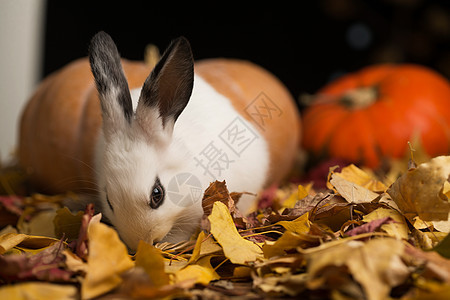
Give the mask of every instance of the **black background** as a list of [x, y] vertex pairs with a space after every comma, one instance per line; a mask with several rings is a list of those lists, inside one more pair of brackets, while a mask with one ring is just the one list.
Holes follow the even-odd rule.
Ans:
[[[145, 46], [150, 43], [157, 45], [162, 52], [173, 38], [182, 35], [190, 40], [195, 59], [214, 57], [231, 57], [251, 60], [271, 71], [283, 81], [297, 100], [304, 93], [312, 94], [330, 80], [341, 74], [357, 70], [367, 65], [383, 62], [403, 63], [408, 62], [425, 64], [450, 78], [450, 22], [449, 1], [403, 0], [320, 0], [291, 2], [287, 4], [281, 1], [255, 2], [210, 2], [206, 5], [167, 2], [159, 3], [152, 1], [104, 1], [70, 1], [48, 0], [47, 5], [45, 40], [44, 76], [77, 58], [86, 56], [90, 38], [99, 30], [104, 30], [113, 37], [123, 57], [138, 60], [142, 60]], [[349, 42], [348, 35], [357, 27], [364, 29], [363, 39], [369, 35], [369, 40], [358, 48]]]

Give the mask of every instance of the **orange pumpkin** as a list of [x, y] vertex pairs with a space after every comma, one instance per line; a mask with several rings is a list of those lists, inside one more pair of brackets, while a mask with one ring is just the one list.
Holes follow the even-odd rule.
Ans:
[[[47, 77], [40, 85], [26, 106], [21, 118], [19, 142], [19, 161], [27, 170], [33, 185], [39, 191], [49, 193], [58, 193], [68, 191], [95, 192], [96, 188], [93, 166], [95, 145], [102, 121], [99, 100], [92, 73], [87, 59], [80, 59]], [[142, 62], [135, 62], [123, 60], [122, 64], [131, 90], [141, 86], [152, 69]]]
[[439, 74], [422, 66], [410, 64], [401, 65], [377, 65], [368, 67], [358, 72], [342, 76], [321, 89], [312, 104], [303, 113], [303, 147], [314, 154], [344, 159], [376, 168], [384, 157], [397, 158], [401, 157], [407, 152], [408, 142], [418, 137], [422, 147], [431, 156], [449, 153], [450, 133], [450, 86], [448, 80]]

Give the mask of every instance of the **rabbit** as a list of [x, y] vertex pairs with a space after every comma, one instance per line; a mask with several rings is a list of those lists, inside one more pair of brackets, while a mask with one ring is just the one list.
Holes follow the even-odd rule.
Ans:
[[[82, 106], [86, 113], [81, 121], [90, 123], [79, 127], [91, 129], [82, 133], [77, 148], [86, 148], [92, 152], [93, 161], [64, 161], [65, 170], [94, 168], [96, 190], [102, 214], [115, 228], [130, 250], [135, 250], [140, 240], [152, 244], [158, 242], [177, 242], [189, 239], [198, 229], [203, 212], [202, 205], [203, 192], [212, 182], [225, 180], [229, 191], [254, 193], [244, 195], [236, 205], [244, 213], [253, 207], [257, 194], [269, 185], [281, 182], [292, 166], [299, 147], [300, 133], [300, 116], [295, 103], [286, 87], [274, 76], [259, 66], [244, 60], [217, 58], [194, 62], [190, 44], [186, 38], [180, 36], [171, 42], [140, 88], [129, 89], [130, 72], [124, 72], [123, 63], [113, 39], [106, 32], [99, 32], [91, 40], [88, 53], [89, 64], [100, 102]], [[35, 163], [26, 154], [28, 147], [21, 147], [23, 162], [39, 176], [39, 183], [51, 185], [52, 181], [44, 176], [47, 169], [41, 160]], [[65, 141], [66, 134], [52, 135], [39, 132], [40, 141], [44, 146], [46, 136], [52, 139], [48, 146], [59, 142], [61, 152], [72, 150], [75, 146]], [[44, 101], [53, 108], [40, 111], [61, 114], [58, 108], [64, 104], [64, 85], [54, 89], [61, 97], [59, 104], [51, 104], [49, 98]], [[80, 60], [60, 73], [70, 78], [70, 72], [84, 75], [84, 61]], [[53, 85], [49, 78], [37, 95], [46, 98], [45, 88]], [[64, 81], [74, 90], [82, 84], [74, 79]], [[32, 138], [31, 129], [23, 128], [21, 136]], [[32, 102], [34, 108], [43, 105], [36, 96]], [[90, 79], [83, 76], [80, 80], [89, 88]], [[51, 165], [62, 165], [55, 155]], [[77, 168], [69, 168], [69, 163], [75, 163]], [[88, 177], [77, 182], [90, 182]], [[25, 113], [23, 119], [30, 118]]]

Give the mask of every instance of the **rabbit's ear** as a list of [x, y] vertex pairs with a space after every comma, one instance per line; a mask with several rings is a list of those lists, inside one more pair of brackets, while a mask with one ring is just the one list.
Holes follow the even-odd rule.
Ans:
[[160, 60], [146, 80], [142, 89], [136, 113], [136, 118], [147, 131], [153, 131], [157, 128], [153, 128], [156, 124], [154, 118], [156, 109], [156, 116], [162, 123], [163, 129], [172, 128], [174, 123], [186, 106], [192, 93], [194, 77], [194, 64], [191, 49], [188, 41], [185, 37], [181, 37], [174, 40], [166, 50]]
[[119, 54], [116, 45], [110, 36], [104, 32], [99, 32], [92, 38], [89, 49], [89, 59], [92, 72], [94, 76], [101, 103], [104, 126], [117, 129], [132, 121], [133, 114], [132, 101], [127, 81], [123, 71]]

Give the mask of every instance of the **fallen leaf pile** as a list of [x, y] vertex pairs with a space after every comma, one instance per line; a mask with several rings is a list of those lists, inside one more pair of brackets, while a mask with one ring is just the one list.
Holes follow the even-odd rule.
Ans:
[[174, 298], [202, 299], [235, 297], [241, 299], [279, 298], [326, 299], [448, 299], [450, 292], [450, 236], [449, 205], [450, 187], [450, 157], [441, 156], [419, 165], [413, 164], [397, 179], [390, 183], [388, 176], [376, 176], [369, 171], [350, 165], [340, 169], [330, 168], [327, 181], [328, 189], [314, 190], [314, 184], [291, 184], [270, 187], [260, 197], [256, 211], [244, 216], [235, 206], [242, 194], [228, 191], [225, 182], [213, 182], [205, 192], [203, 202], [204, 213], [199, 231], [191, 240], [176, 244], [162, 243], [151, 245], [141, 241], [135, 254], [130, 254], [114, 229], [100, 222], [101, 214], [94, 214], [94, 207], [89, 204], [84, 212], [72, 213], [62, 204], [67, 197], [78, 197], [72, 194], [50, 197], [39, 195], [24, 197], [9, 195], [0, 197], [0, 299], [129, 299]]

